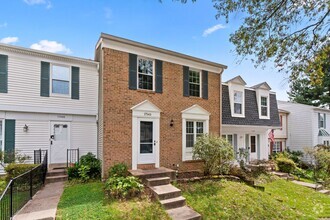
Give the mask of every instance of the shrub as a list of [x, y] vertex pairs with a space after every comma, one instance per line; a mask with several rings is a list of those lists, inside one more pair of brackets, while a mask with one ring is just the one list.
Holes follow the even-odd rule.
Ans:
[[209, 174], [228, 174], [230, 167], [231, 163], [234, 159], [234, 152], [233, 148], [230, 143], [226, 140], [222, 138], [210, 135], [201, 135], [197, 140], [194, 146], [193, 151], [193, 159], [199, 159], [203, 160], [204, 164], [204, 174], [208, 175]]
[[277, 159], [276, 157], [276, 162], [279, 169], [279, 171], [287, 173], [291, 173], [296, 169], [296, 165], [293, 160], [283, 157], [278, 157]]
[[35, 164], [17, 164], [11, 163], [5, 167], [5, 170], [7, 174], [6, 176], [6, 180], [8, 181], [12, 178], [19, 176], [19, 175], [24, 173], [32, 169], [37, 166], [39, 165]]
[[88, 166], [89, 168], [87, 175], [92, 179], [99, 179], [101, 176], [101, 162], [100, 160], [96, 158], [96, 156], [89, 152], [90, 153], [88, 153], [80, 158], [80, 166]]
[[105, 190], [108, 196], [112, 198], [121, 199], [127, 199], [138, 195], [142, 192], [144, 187], [141, 183], [138, 178], [132, 176], [128, 176], [124, 177], [113, 176], [108, 179], [105, 184]]
[[86, 165], [81, 165], [78, 169], [79, 177], [83, 182], [87, 182], [90, 178], [89, 171], [90, 173], [90, 167]]
[[129, 172], [128, 174], [128, 167], [127, 165], [123, 163], [120, 163], [115, 165], [111, 167], [110, 168], [108, 172], [109, 176], [110, 177], [124, 177], [128, 176]]
[[1, 194], [5, 189], [7, 185], [7, 182], [5, 180], [1, 180], [0, 178], [0, 196]]
[[67, 172], [69, 179], [72, 179], [79, 178], [79, 166], [76, 162], [73, 166], [68, 168], [67, 171]]
[[314, 177], [317, 179], [325, 180], [330, 177], [330, 150], [327, 146], [319, 145], [312, 149], [305, 149], [306, 154], [311, 158], [310, 162], [310, 166], [313, 167], [314, 173]]

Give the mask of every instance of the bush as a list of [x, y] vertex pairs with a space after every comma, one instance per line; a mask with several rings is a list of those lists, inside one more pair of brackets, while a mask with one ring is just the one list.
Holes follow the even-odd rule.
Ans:
[[69, 179], [74, 179], [79, 178], [79, 164], [77, 163], [76, 162], [73, 166], [68, 168], [67, 171], [67, 172]]
[[100, 160], [96, 158], [96, 156], [89, 152], [89, 153], [85, 155], [80, 158], [80, 166], [88, 166], [89, 168], [87, 175], [92, 179], [99, 179], [101, 176], [101, 162]]
[[330, 178], [330, 148], [327, 146], [319, 145], [312, 149], [305, 149], [307, 155], [311, 158], [310, 167], [312, 167], [314, 171], [314, 176], [316, 179], [325, 180], [329, 178]]
[[231, 164], [234, 159], [234, 152], [233, 148], [230, 143], [226, 140], [222, 138], [210, 135], [203, 135], [198, 138], [194, 146], [193, 151], [193, 159], [199, 159], [203, 160], [204, 164], [204, 175], [213, 174], [228, 174]]
[[39, 165], [35, 164], [15, 164], [14, 163], [7, 165], [5, 168], [6, 174], [7, 172], [6, 179], [8, 181], [12, 178], [19, 176], [19, 175], [24, 173], [32, 169], [37, 166]]
[[127, 199], [132, 197], [137, 196], [142, 192], [144, 187], [141, 183], [138, 178], [131, 176], [123, 177], [119, 177], [113, 176], [108, 179], [105, 184], [105, 190], [107, 194], [110, 198], [123, 199]]
[[90, 178], [89, 171], [90, 173], [90, 167], [86, 165], [81, 165], [78, 170], [79, 175], [80, 179], [84, 182], [87, 182]]
[[283, 157], [278, 157], [277, 159], [276, 157], [276, 162], [279, 169], [279, 171], [287, 173], [291, 173], [296, 169], [296, 165], [293, 160]]
[[123, 163], [120, 163], [115, 165], [111, 167], [110, 168], [108, 173], [109, 175], [109, 177], [127, 177], [129, 173], [128, 172], [128, 167], [127, 165]]
[[5, 189], [7, 185], [7, 182], [5, 180], [1, 180], [0, 178], [0, 196], [1, 194]]

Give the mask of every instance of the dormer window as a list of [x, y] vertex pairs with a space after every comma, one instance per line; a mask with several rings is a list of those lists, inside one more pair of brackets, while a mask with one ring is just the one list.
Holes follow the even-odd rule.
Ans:
[[268, 97], [262, 96], [261, 97], [261, 102], [260, 100], [261, 106], [261, 116], [263, 116], [267, 117], [268, 115]]
[[243, 92], [239, 91], [234, 91], [234, 114], [242, 114], [243, 98]]

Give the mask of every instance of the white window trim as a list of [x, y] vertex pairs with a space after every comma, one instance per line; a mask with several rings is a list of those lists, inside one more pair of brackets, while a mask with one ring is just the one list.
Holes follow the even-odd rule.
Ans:
[[[273, 144], [273, 151], [270, 153], [276, 153], [281, 152], [281, 142], [283, 147], [283, 145], [282, 141], [275, 141]], [[274, 151], [275, 147], [274, 149], [275, 143], [279, 143], [278, 150], [279, 151]]]
[[[269, 91], [261, 90], [257, 90], [257, 100], [259, 116], [259, 119], [270, 119], [270, 96]], [[261, 113], [261, 97], [266, 97], [267, 99], [267, 116], [262, 116]]]
[[[232, 97], [233, 97], [232, 100], [232, 115], [235, 117], [245, 117], [245, 94], [243, 89], [243, 91], [239, 90], [233, 90]], [[242, 107], [241, 112], [242, 112], [241, 114], [235, 113], [235, 109], [234, 105], [235, 107], [234, 103], [235, 105], [234, 96], [235, 92], [239, 92], [242, 93], [242, 103], [239, 103], [237, 104], [241, 104]]]
[[228, 142], [228, 136], [231, 135], [232, 137], [232, 145], [234, 145], [234, 134], [232, 133], [226, 133], [221, 135], [226, 137], [225, 138]]
[[[190, 89], [189, 87], [191, 86], [188, 86], [189, 94], [190, 97], [197, 97], [202, 98], [202, 71], [194, 68], [189, 67], [189, 73], [190, 71], [199, 72], [199, 76], [200, 82], [199, 84], [200, 88], [199, 96], [194, 96], [190, 95]], [[190, 85], [189, 78], [190, 73], [188, 76], [188, 85]]]
[[[137, 88], [138, 90], [147, 91], [155, 91], [155, 81], [156, 83], [155, 78], [155, 60], [151, 58], [141, 56], [137, 56], [137, 81], [136, 79], [137, 83]], [[152, 90], [139, 88], [139, 73], [140, 75], [139, 70], [139, 59], [143, 59], [148, 60], [153, 62], [153, 76], [152, 74], [153, 80], [153, 86]], [[142, 72], [141, 74], [143, 74]]]
[[[71, 74], [72, 69], [71, 66], [67, 65], [59, 64], [55, 63], [51, 63], [50, 70], [50, 92], [51, 96], [56, 97], [61, 97], [68, 98], [70, 97], [71, 99], [71, 90], [72, 78], [71, 80], [72, 72]], [[69, 94], [65, 94], [53, 93], [52, 89], [53, 81], [53, 66], [58, 66], [65, 67], [69, 69]]]
[[[269, 118], [269, 96], [267, 96], [261, 95], [260, 98], [260, 115], [261, 117], [265, 117]], [[267, 107], [267, 115], [261, 115], [262, 113], [262, 107]], [[266, 106], [262, 105], [261, 100], [262, 98], [266, 98], [267, 100]]]
[[[325, 128], [324, 124], [325, 126], [325, 120], [326, 114], [322, 113], [318, 113], [320, 114], [320, 118], [321, 119], [322, 118], [324, 119], [322, 121], [324, 122], [322, 123], [323, 125], [319, 127], [324, 129]], [[321, 120], [320, 120], [319, 121], [318, 123], [320, 123]]]

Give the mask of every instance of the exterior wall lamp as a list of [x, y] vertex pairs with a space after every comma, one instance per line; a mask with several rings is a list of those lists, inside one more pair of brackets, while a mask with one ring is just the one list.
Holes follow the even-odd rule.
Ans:
[[174, 123], [174, 121], [175, 120], [171, 119], [170, 124], [171, 127], [173, 127]]
[[23, 127], [23, 131], [26, 132], [28, 132], [29, 127], [25, 124]]

